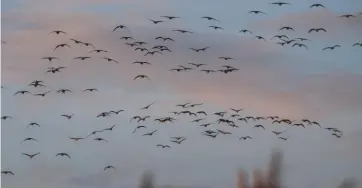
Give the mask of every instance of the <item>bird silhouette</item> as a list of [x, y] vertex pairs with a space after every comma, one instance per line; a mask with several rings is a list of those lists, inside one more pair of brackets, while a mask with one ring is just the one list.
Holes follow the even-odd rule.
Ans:
[[258, 128], [263, 128], [265, 131], [265, 127], [262, 125], [256, 125], [253, 127]]
[[71, 90], [67, 89], [60, 89], [56, 92], [58, 93], [62, 93], [65, 94], [67, 92], [73, 92]]
[[170, 20], [176, 19], [180, 19], [180, 17], [170, 16], [159, 16], [165, 18], [166, 18]]
[[154, 131], [147, 133], [143, 134], [143, 136], [151, 136], [156, 132], [159, 130], [154, 130]]
[[125, 40], [134, 40], [134, 38], [133, 37], [125, 36], [120, 38], [122, 41], [122, 39]]
[[359, 43], [355, 43], [353, 46], [353, 47], [357, 46], [362, 47], [362, 43], [358, 42]]
[[138, 129], [142, 128], [146, 128], [147, 127], [140, 125], [142, 126], [138, 126], [134, 129], [133, 133], [135, 133]]
[[245, 29], [243, 29], [238, 32], [241, 33], [239, 32], [248, 33], [252, 34], [252, 31]]
[[95, 53], [106, 52], [104, 53], [109, 52], [107, 50], [97, 49], [93, 50], [92, 50], [88, 53], [97, 52]]
[[285, 141], [289, 138], [287, 137], [278, 137], [278, 138], [283, 140]]
[[130, 33], [130, 30], [124, 25], [120, 25], [116, 26], [113, 30], [113, 32], [117, 30], [118, 29], [122, 29], [120, 30], [124, 29], [128, 30]]
[[53, 31], [48, 34], [54, 33], [58, 35], [61, 34], [66, 34], [67, 36], [67, 33], [63, 31], [58, 30], [54, 31]]
[[186, 140], [186, 138], [182, 138], [184, 139], [174, 140], [170, 141], [176, 143], [178, 144], [182, 144], [181, 143]]
[[73, 39], [69, 39], [72, 41], [76, 44], [82, 44], [83, 42], [79, 40]]
[[282, 132], [272, 131], [276, 136], [280, 135], [280, 134], [284, 133], [284, 131]]
[[81, 57], [77, 57], [73, 59], [78, 59], [83, 60], [90, 59], [92, 57], [84, 56], [79, 56]]
[[287, 38], [285, 39], [289, 40], [288, 36], [284, 35], [276, 35], [272, 37], [271, 40], [275, 38], [280, 38], [278, 39], [283, 40], [283, 38]]
[[291, 27], [289, 26], [284, 26], [280, 28], [279, 31], [286, 30], [296, 31]]
[[286, 5], [290, 5], [290, 3], [282, 2], [274, 2], [269, 4], [276, 5], [280, 5], [278, 6]]
[[165, 21], [157, 20], [147, 19], [150, 21], [155, 24], [161, 23]]
[[332, 135], [338, 138], [339, 138], [343, 135], [339, 135], [335, 133], [332, 134]]
[[338, 47], [342, 47], [339, 45], [333, 45], [335, 46], [326, 47], [321, 50], [328, 50], [326, 49], [333, 50]]
[[300, 127], [298, 126], [305, 128], [304, 124], [298, 123], [297, 124], [293, 124], [293, 126], [295, 126]]
[[345, 15], [341, 15], [340, 17], [345, 18], [357, 17], [355, 15], [347, 14], [343, 14]]
[[204, 72], [208, 74], [213, 72], [217, 72], [216, 71], [208, 69], [204, 69], [200, 71], [203, 72]]
[[12, 175], [15, 175], [12, 171], [6, 170], [5, 171], [1, 171], [1, 174], [10, 175], [8, 174]]
[[236, 60], [234, 58], [228, 57], [220, 57], [217, 59], [230, 60]]
[[233, 133], [230, 132], [228, 132], [218, 129], [217, 129], [217, 131], [224, 135], [228, 135]]
[[207, 64], [203, 64], [191, 63], [187, 63], [196, 67], [199, 67], [205, 65]]
[[108, 113], [113, 113], [117, 115], [121, 112], [125, 111], [121, 109], [122, 110], [113, 111], [115, 110], [113, 110]]
[[18, 94], [23, 94], [21, 95], [28, 94], [32, 94], [30, 92], [25, 90], [20, 90], [22, 91], [17, 91], [14, 95], [14, 96]]
[[64, 114], [60, 116], [64, 117], [68, 119], [70, 119], [76, 114], [74, 113], [69, 115], [65, 114]]
[[48, 57], [44, 57], [40, 59], [45, 59], [49, 61], [50, 62], [52, 62], [52, 60], [59, 60], [59, 58], [51, 56], [46, 56]]
[[138, 50], [142, 52], [144, 51], [148, 51], [146, 52], [150, 51], [146, 48], [138, 47], [133, 50], [137, 51], [138, 51]]
[[28, 128], [30, 126], [36, 126], [40, 127], [40, 125], [39, 124], [35, 122], [32, 122], [28, 124], [27, 127]]
[[255, 36], [254, 38], [258, 39], [259, 40], [264, 40], [266, 43], [266, 39], [264, 37], [260, 36]]
[[207, 26], [214, 29], [215, 30], [219, 29], [222, 30], [223, 30], [223, 28], [218, 26]]
[[249, 11], [249, 13], [258, 14], [262, 14], [266, 15], [267, 14], [261, 11], [255, 10], [251, 10], [253, 11]]
[[101, 58], [104, 59], [108, 61], [108, 62], [112, 62], [119, 63], [119, 62], [111, 58], [105, 57]]
[[40, 154], [40, 152], [32, 154], [22, 153], [22, 154], [30, 158], [31, 159]]
[[94, 88], [89, 88], [82, 91], [85, 92], [90, 91], [88, 92], [98, 91], [98, 89]]
[[60, 70], [65, 68], [67, 67], [49, 67], [47, 71], [45, 73], [51, 72], [51, 73], [55, 74], [57, 72], [62, 72]]
[[236, 113], [238, 113], [244, 109], [235, 109], [231, 108], [229, 109]]
[[316, 7], [320, 7], [325, 8], [325, 6], [321, 4], [314, 4], [309, 7], [311, 8]]
[[139, 78], [142, 79], [148, 78], [146, 79], [150, 80], [150, 78], [148, 76], [144, 75], [137, 75], [134, 79], [135, 80]]
[[158, 144], [157, 147], [168, 148], [172, 148], [168, 145], [166, 145]]
[[246, 137], [239, 137], [239, 140], [244, 139], [242, 140], [252, 139], [252, 137], [248, 136], [244, 136]]
[[192, 34], [193, 32], [185, 30], [177, 29], [171, 31], [174, 31], [182, 33], [188, 33]]
[[155, 40], [161, 39], [165, 41], [165, 42], [169, 40], [170, 41], [174, 42], [174, 40], [172, 38], [168, 37], [164, 37], [158, 36], [160, 37], [156, 37]]
[[108, 128], [103, 129], [102, 131], [107, 131], [105, 130], [109, 131], [112, 131], [113, 129], [116, 125], [115, 123], [114, 125]]
[[153, 55], [155, 55], [155, 53], [158, 53], [162, 55], [162, 52], [158, 51], [149, 51], [143, 56], [147, 56], [148, 54]]
[[312, 28], [307, 32], [310, 33], [314, 31], [315, 32], [321, 32], [319, 31], [327, 32], [327, 30], [323, 28]]
[[140, 109], [142, 110], [149, 109], [149, 107], [153, 105], [156, 101], [155, 101], [150, 104]]
[[110, 165], [108, 167], [107, 165], [104, 169], [105, 172], [107, 169], [112, 169], [116, 170], [116, 168]]
[[101, 141], [108, 142], [108, 141], [102, 138], [99, 137], [92, 140]]
[[66, 153], [62, 152], [55, 155], [57, 156], [54, 157], [61, 156], [66, 156], [70, 159], [71, 159], [70, 155]]
[[205, 17], [201, 17], [201, 19], [213, 20], [219, 22], [220, 22], [220, 21], [214, 18], [207, 16], [203, 16]]
[[45, 97], [47, 93], [48, 95], [48, 93], [52, 91], [48, 91], [44, 93], [34, 94], [32, 95], [37, 96]]
[[72, 140], [77, 141], [84, 139], [86, 138], [83, 137], [67, 137]]
[[2, 120], [12, 119], [12, 117], [8, 116], [2, 116], [1, 119]]
[[295, 43], [291, 46], [294, 47], [294, 46], [301, 47], [305, 47], [307, 50], [308, 48], [305, 44], [299, 43]]
[[61, 48], [66, 47], [72, 48], [71, 47], [71, 46], [65, 43], [61, 44], [56, 45], [56, 46], [53, 51], [54, 51], [58, 48], [63, 47]]
[[202, 114], [206, 116], [207, 116], [207, 113], [204, 111], [199, 111], [195, 113], [198, 114]]
[[22, 143], [27, 141], [31, 141], [40, 142], [38, 140], [30, 137], [26, 138], [20, 143]]
[[84, 42], [82, 42], [80, 46], [84, 46], [83, 45], [87, 47], [91, 46], [94, 50], [96, 48], [93, 44]]

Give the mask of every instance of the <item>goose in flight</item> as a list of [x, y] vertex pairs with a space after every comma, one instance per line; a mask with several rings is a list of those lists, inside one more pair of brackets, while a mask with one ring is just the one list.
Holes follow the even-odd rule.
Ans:
[[65, 114], [64, 114], [60, 116], [64, 117], [68, 119], [70, 119], [76, 114], [74, 113], [69, 115]]
[[179, 33], [185, 33], [183, 34], [188, 33], [192, 34], [193, 32], [185, 30], [177, 29], [171, 31], [181, 32]]
[[57, 156], [54, 157], [61, 156], [66, 156], [70, 159], [71, 159], [70, 155], [66, 153], [62, 152], [55, 155]]
[[2, 116], [1, 119], [2, 120], [12, 119], [12, 117], [8, 116]]
[[147, 127], [140, 125], [142, 126], [138, 126], [134, 129], [133, 133], [135, 133], [138, 129], [142, 128], [146, 128]]
[[56, 46], [53, 51], [54, 51], [58, 48], [62, 48], [67, 47], [71, 48], [71, 46], [65, 43], [61, 44], [56, 45]]
[[88, 92], [98, 91], [98, 89], [94, 88], [89, 88], [82, 91], [85, 92], [90, 91]]
[[54, 33], [58, 35], [60, 34], [64, 34], [67, 35], [67, 33], [63, 31], [59, 30], [56, 30], [49, 33], [50, 34]]
[[172, 148], [168, 145], [166, 145], [158, 144], [157, 147], [168, 148]]
[[321, 32], [319, 31], [327, 32], [327, 30], [323, 28], [312, 28], [307, 32], [310, 33], [314, 31], [315, 32]]
[[280, 5], [278, 6], [286, 5], [290, 5], [290, 3], [284, 2], [274, 2], [269, 4], [276, 5]]
[[1, 171], [1, 174], [10, 175], [14, 175], [14, 173], [12, 171], [6, 170], [5, 171]]
[[40, 125], [39, 124], [35, 122], [32, 122], [28, 124], [27, 127], [28, 128], [30, 126], [36, 126], [40, 127]]
[[320, 7], [325, 8], [325, 6], [321, 4], [314, 4], [309, 7], [311, 8], [316, 7]]
[[206, 16], [202, 17], [201, 18], [201, 19], [214, 20], [215, 21], [220, 22], [220, 21], [212, 17]]
[[59, 58], [51, 56], [49, 56], [41, 58], [42, 60], [45, 59], [49, 61], [50, 62], [52, 62], [52, 60], [59, 60]]
[[243, 29], [238, 32], [241, 33], [241, 32], [244, 33], [248, 33], [252, 34], [252, 31], [245, 29]]
[[22, 154], [30, 158], [31, 159], [40, 154], [40, 152], [32, 154], [22, 153]]
[[99, 137], [92, 140], [101, 141], [108, 142], [108, 141], [102, 138]]
[[253, 11], [249, 11], [249, 13], [258, 14], [262, 14], [266, 15], [267, 14], [261, 11], [255, 10], [251, 10]]
[[86, 138], [83, 137], [67, 137], [72, 140], [77, 141], [84, 139]]
[[139, 78], [142, 79], [146, 79], [146, 77], [149, 81], [150, 79], [148, 76], [144, 75], [138, 75], [133, 79], [135, 80]]
[[153, 131], [142, 135], [145, 136], [151, 136], [156, 132], [159, 130], [155, 130]]
[[262, 125], [256, 125], [253, 127], [257, 128], [261, 128], [265, 130], [265, 127]]
[[26, 138], [20, 143], [22, 143], [26, 141], [31, 141], [40, 142], [38, 140], [30, 137]]
[[120, 30], [124, 29], [128, 30], [130, 33], [130, 30], [124, 25], [120, 25], [116, 26], [113, 30], [113, 32], [117, 30], [118, 29], [122, 29]]
[[153, 105], [156, 101], [153, 101], [152, 103], [140, 109], [143, 110], [149, 109], [149, 107]]
[[170, 16], [159, 16], [165, 18], [166, 18], [170, 20], [176, 19], [180, 19], [180, 17]]
[[150, 21], [155, 24], [161, 23], [165, 21], [157, 20], [147, 19]]
[[333, 50], [338, 47], [342, 47], [339, 45], [333, 45], [335, 46], [326, 47], [321, 50], [328, 50], [326, 49]]
[[290, 137], [277, 137], [280, 139], [285, 141]]
[[112, 169], [116, 170], [116, 168], [110, 165], [108, 167], [107, 165], [104, 169], [105, 172], [107, 169]]
[[170, 141], [176, 143], [178, 144], [182, 144], [181, 143], [186, 140], [186, 138], [182, 138], [184, 139], [174, 140]]
[[62, 93], [65, 94], [67, 92], [73, 92], [71, 90], [67, 89], [60, 89], [56, 92], [58, 93]]
[[244, 136], [246, 137], [239, 137], [239, 140], [244, 139], [242, 140], [252, 139], [252, 137], [248, 136]]
[[21, 95], [28, 94], [32, 94], [30, 92], [25, 90], [23, 90], [16, 92], [13, 96], [17, 95], [18, 94], [23, 94]]
[[220, 57], [217, 59], [230, 60], [236, 60], [234, 58], [228, 57]]

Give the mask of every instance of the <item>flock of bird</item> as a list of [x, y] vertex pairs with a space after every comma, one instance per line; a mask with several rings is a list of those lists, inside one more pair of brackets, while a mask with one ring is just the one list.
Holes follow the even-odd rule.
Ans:
[[[214, 139], [220, 136], [232, 135], [233, 133], [224, 129], [229, 126], [230, 130], [239, 128], [241, 124], [251, 124], [253, 128], [266, 131], [270, 128], [264, 125], [267, 123], [276, 124], [281, 124], [287, 127], [297, 127], [308, 128], [314, 126], [331, 132], [331, 134], [337, 138], [343, 137], [343, 132], [336, 128], [322, 126], [319, 122], [305, 118], [300, 120], [283, 118], [279, 116], [247, 116], [242, 114], [244, 109], [237, 109], [231, 108], [224, 111], [216, 112], [207, 112], [202, 109], [203, 103], [188, 103], [174, 105], [180, 110], [171, 112], [163, 118], [147, 116], [134, 116], [130, 118], [130, 124], [136, 124], [132, 134], [138, 134], [142, 136], [162, 136], [162, 134], [157, 135], [158, 129], [150, 129], [142, 123], [149, 122], [160, 124], [174, 123], [176, 120], [187, 116], [193, 118], [190, 122], [203, 129], [201, 135]], [[143, 56], [163, 55], [167, 52], [172, 52], [168, 44], [177, 42], [169, 36], [155, 36], [154, 41], [164, 41], [163, 45], [157, 45], [147, 48], [148, 43], [143, 41], [138, 41], [131, 36], [123, 36], [119, 39], [126, 41], [125, 45], [127, 45], [135, 51], [144, 52]], [[208, 64], [190, 62], [188, 65], [180, 65], [169, 70], [178, 72], [191, 70], [200, 68], [199, 71], [209, 73], [221, 72], [226, 74], [240, 70], [231, 65], [222, 65], [219, 70], [200, 69]], [[120, 62], [107, 56], [108, 50], [96, 48], [93, 44], [73, 38], [69, 38], [72, 44], [90, 48], [89, 54], [101, 54], [104, 56], [98, 58], [111, 63], [118, 63]], [[276, 38], [280, 40], [276, 44], [308, 48], [304, 42], [309, 40], [303, 37], [291, 38], [286, 35], [276, 35], [270, 39], [272, 40]], [[107, 128], [98, 130], [93, 130], [87, 135], [76, 137], [67, 137], [76, 142], [87, 139], [91, 139], [101, 142], [108, 142], [106, 138], [96, 136], [99, 132], [112, 131], [118, 126], [115, 124]], [[184, 135], [173, 135], [170, 139], [170, 143], [160, 143], [155, 146], [166, 149], [174, 147], [171, 143], [178, 145], [184, 143], [188, 138]], [[31, 95], [41, 97], [45, 97], [51, 93], [51, 90], [43, 93], [35, 93], [25, 89], [14, 92], [14, 96], [23, 95]], [[272, 129], [270, 132], [282, 141], [287, 141], [289, 137], [286, 130], [276, 130]], [[121, 114], [125, 110], [119, 109], [99, 113], [96, 117], [101, 118]], [[161, 16], [162, 20], [158, 20], [148, 19], [151, 23], [156, 25], [168, 21], [182, 18], [174, 16]], [[50, 67], [43, 74], [53, 74], [60, 73], [68, 67], [62, 66]], [[38, 80], [29, 82], [28, 87], [38, 88], [39, 87], [47, 87], [44, 81]], [[113, 28], [113, 32], [120, 30], [125, 33], [132, 34], [131, 30], [126, 25], [119, 25]], [[73, 45], [67, 43], [55, 44], [54, 53], [62, 48], [73, 48]], [[61, 58], [50, 55], [39, 59], [51, 62], [62, 60]], [[210, 46], [199, 48], [189, 47], [191, 51], [196, 53], [205, 52], [211, 47]], [[326, 28], [310, 28], [308, 32], [310, 34], [317, 32], [327, 32]], [[63, 151], [53, 155], [56, 157], [66, 157], [70, 159], [74, 157]], [[74, 60], [84, 61], [98, 57], [89, 56], [77, 56]], [[245, 141], [254, 138], [249, 135], [238, 135], [236, 139]], [[41, 153], [35, 152], [33, 153], [21, 153], [32, 160]], [[183, 34], [193, 34], [194, 32], [181, 29], [174, 29], [171, 31]], [[151, 80], [149, 76], [142, 74], [134, 76], [133, 80], [144, 79]], [[55, 92], [64, 95], [73, 91], [66, 88], [61, 88]], [[143, 111], [149, 110], [157, 103], [155, 101], [139, 109]], [[222, 23], [217, 19], [209, 16], [205, 16], [200, 18], [217, 23]], [[72, 113], [68, 114], [58, 114], [68, 120], [72, 119], [77, 113]], [[66, 31], [57, 30], [49, 33], [56, 35], [68, 35]], [[11, 121], [12, 117], [8, 115], [1, 116], [2, 124], [7, 124], [3, 121]], [[294, 31], [293, 27], [287, 26], [282, 26], [278, 31]], [[148, 65], [152, 65], [149, 61], [135, 61], [131, 64]], [[333, 50], [342, 46], [337, 44], [332, 46], [327, 46], [322, 50]], [[36, 138], [28, 137], [20, 142], [39, 142]], [[95, 88], [82, 89], [83, 92], [102, 92]], [[290, 3], [282, 2], [275, 2], [271, 5], [283, 6], [290, 5]], [[266, 15], [265, 11], [251, 10], [249, 14], [261, 14]], [[36, 122], [30, 122], [26, 127], [42, 127]], [[339, 17], [343, 18], [352, 19], [357, 16], [350, 14], [346, 14]], [[237, 59], [230, 57], [221, 56], [217, 58], [224, 61]], [[222, 26], [214, 25], [208, 27], [215, 30], [223, 30]], [[309, 8], [326, 8], [321, 4], [313, 4]], [[243, 29], [238, 32], [246, 34], [252, 34], [253, 32], [247, 29]], [[10, 170], [4, 170], [0, 173], [14, 175], [15, 173]], [[116, 169], [113, 165], [105, 166], [103, 170]], [[255, 39], [267, 41], [263, 36], [254, 36]], [[351, 46], [358, 47], [362, 47], [362, 42], [357, 42]], [[217, 119], [214, 121], [210, 121], [210, 116]], [[3, 40], [1, 44], [7, 44]]]

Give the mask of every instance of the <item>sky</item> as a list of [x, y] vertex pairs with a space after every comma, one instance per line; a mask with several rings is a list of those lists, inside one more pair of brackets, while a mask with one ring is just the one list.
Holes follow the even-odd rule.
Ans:
[[[1, 115], [12, 116], [11, 120], [1, 120], [1, 170], [13, 170], [15, 176], [1, 176], [3, 187], [48, 187], [93, 188], [136, 187], [141, 174], [147, 169], [155, 172], [157, 184], [191, 185], [218, 188], [236, 186], [236, 172], [239, 167], [250, 173], [254, 168], [262, 168], [267, 164], [273, 148], [279, 148], [285, 153], [283, 184], [287, 187], [304, 188], [313, 186], [323, 188], [336, 187], [345, 178], [354, 178], [362, 182], [362, 128], [361, 124], [362, 116], [362, 47], [351, 47], [355, 43], [362, 41], [362, 0], [323, 0], [287, 1], [292, 4], [280, 7], [271, 5], [269, 0], [182, 0], [61, 0], [3, 0], [1, 7], [1, 40], [6, 42], [1, 47]], [[320, 122], [322, 127], [336, 127], [345, 133], [339, 140], [325, 130], [317, 127], [298, 128], [261, 121], [246, 124], [238, 121], [239, 129], [216, 124], [211, 125], [210, 129], [221, 129], [233, 133], [210, 139], [200, 134], [204, 129], [191, 122], [194, 118], [186, 116], [177, 116], [174, 124], [158, 124], [153, 122], [153, 118], [171, 116], [168, 112], [181, 110], [174, 105], [188, 102], [204, 104], [194, 109], [207, 111], [208, 116], [204, 123], [216, 121], [216, 117], [210, 114], [232, 108], [243, 108], [240, 116], [278, 116], [297, 120], [306, 118]], [[124, 44], [121, 36], [130, 36], [147, 43], [146, 48], [165, 43], [154, 39], [158, 36], [170, 36], [176, 43], [166, 43], [173, 52], [162, 55], [146, 56]], [[189, 66], [189, 62], [205, 63], [209, 69], [218, 69], [223, 65], [231, 65], [240, 70], [227, 74], [208, 74], [196, 70], [178, 73], [167, 71], [180, 65]], [[277, 45], [278, 40], [270, 38], [277, 34], [285, 34], [291, 37], [306, 37], [308, 49]], [[116, 124], [113, 131], [99, 133], [97, 136], [107, 139], [108, 143], [94, 141], [92, 137], [75, 143], [67, 137], [86, 136], [92, 131], [110, 127]], [[96, 48], [109, 50], [107, 54], [89, 54], [90, 49], [73, 44], [70, 37], [94, 44]], [[131, 134], [138, 124], [129, 120], [136, 115], [153, 117], [143, 123], [147, 128]], [[12, 96], [18, 90], [28, 90], [34, 93], [52, 91], [46, 97], [24, 96]], [[105, 118], [95, 118], [100, 112], [123, 109], [123, 113]], [[182, 18], [154, 25], [148, 19], [161, 20], [165, 14]], [[66, 66], [60, 74], [43, 74], [51, 66]], [[178, 146], [169, 142], [171, 136], [184, 136], [189, 138]], [[47, 88], [31, 88], [27, 85], [34, 80], [43, 80]], [[287, 131], [283, 135], [290, 138], [285, 142], [276, 138], [272, 130]], [[324, 27], [328, 32], [307, 34], [309, 29]], [[119, 24], [126, 25], [131, 31], [111, 31]], [[132, 80], [137, 74], [146, 74], [152, 80]], [[72, 48], [52, 50], [59, 43], [68, 43]], [[53, 157], [60, 152], [68, 152], [73, 159]], [[211, 47], [205, 52], [195, 53], [188, 48], [202, 48], [207, 46]], [[74, 92], [63, 95], [55, 92], [61, 88], [69, 88]], [[337, 44], [343, 46], [332, 51], [323, 51], [322, 48]], [[195, 33], [189, 34], [174, 33], [172, 29], [186, 29]], [[30, 161], [22, 153], [42, 153]], [[65, 30], [69, 35], [58, 35], [48, 34], [54, 30]], [[51, 62], [40, 59], [45, 56], [55, 56], [61, 59]], [[249, 10], [262, 10], [267, 15], [249, 15]], [[119, 64], [102, 61], [103, 55], [117, 60]], [[92, 56], [87, 61], [73, 60], [74, 56]], [[40, 141], [20, 143], [25, 137], [34, 137]], [[278, 31], [281, 26], [292, 26], [296, 31]], [[202, 16], [209, 16], [219, 19], [220, 23], [204, 20]], [[346, 13], [358, 16], [347, 20], [338, 16]], [[134, 65], [133, 61], [150, 61], [151, 65]], [[81, 91], [87, 88], [97, 88], [100, 92], [86, 93]], [[326, 8], [308, 8], [313, 3], [322, 3]], [[170, 144], [170, 149], [157, 149], [156, 144]], [[158, 129], [154, 136], [145, 138], [142, 134]], [[252, 30], [252, 35], [239, 33], [240, 28]], [[38, 122], [41, 127], [26, 128], [30, 122]], [[251, 135], [253, 140], [241, 141], [237, 137]], [[266, 131], [253, 128], [254, 124], [264, 124]], [[60, 115], [74, 113], [74, 117], [68, 121]], [[236, 58], [230, 61], [219, 60], [220, 55]], [[117, 170], [102, 171], [106, 165], [113, 165]], [[142, 107], [155, 101], [149, 110], [140, 111]], [[222, 26], [224, 30], [211, 30], [210, 25]], [[258, 35], [263, 36], [268, 42], [252, 39]]]

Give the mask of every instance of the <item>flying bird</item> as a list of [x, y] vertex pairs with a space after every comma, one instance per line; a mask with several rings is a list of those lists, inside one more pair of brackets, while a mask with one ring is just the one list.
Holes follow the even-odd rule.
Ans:
[[362, 47], [362, 43], [358, 43], [360, 42], [356, 43], [352, 46], [354, 47], [357, 46]]
[[54, 157], [61, 156], [66, 156], [70, 159], [71, 159], [70, 155], [66, 153], [62, 152], [55, 155], [57, 156]]
[[321, 4], [314, 4], [309, 7], [311, 8], [316, 7], [320, 7], [325, 8], [325, 6]]
[[170, 141], [178, 144], [181, 144], [184, 140], [185, 142], [186, 138], [183, 139], [175, 140]]
[[39, 124], [35, 122], [32, 122], [28, 124], [27, 128], [30, 126], [36, 126], [40, 127], [40, 125]]
[[137, 75], [134, 79], [135, 80], [139, 78], [142, 79], [148, 78], [146, 79], [150, 80], [150, 78], [148, 76], [144, 75]]
[[89, 88], [82, 91], [85, 92], [90, 91], [88, 92], [98, 91], [98, 89], [94, 88]]
[[108, 141], [102, 138], [99, 137], [92, 140], [101, 141], [108, 142]]
[[294, 46], [301, 47], [306, 47], [304, 48], [308, 49], [306, 45], [301, 43], [295, 43], [291, 46], [294, 47]]
[[78, 44], [82, 44], [84, 42], [74, 39], [69, 39], [71, 40], [75, 43]]
[[283, 5], [290, 5], [290, 3], [282, 2], [272, 2], [274, 3], [270, 3], [270, 4], [282, 6]]
[[86, 138], [80, 137], [67, 137], [72, 140], [77, 141], [84, 139]]
[[38, 140], [30, 137], [26, 138], [20, 143], [22, 143], [26, 141], [31, 141], [40, 142]]
[[130, 30], [125, 26], [123, 25], [120, 25], [116, 26], [113, 30], [113, 32], [117, 30], [118, 29], [122, 29], [120, 30], [124, 29], [128, 30], [130, 33]]
[[280, 134], [284, 133], [284, 131], [282, 132], [272, 131], [276, 136], [280, 135]]
[[11, 174], [9, 175], [13, 175], [15, 174], [11, 171], [5, 170], [7, 171], [1, 171], [1, 174], [5, 174], [6, 175]]
[[182, 33], [188, 33], [192, 34], [193, 32], [185, 30], [177, 29], [171, 31], [174, 31]]
[[80, 46], [84, 46], [83, 45], [87, 47], [90, 46], [94, 48], [95, 50], [95, 46], [94, 45], [90, 43], [82, 42]]
[[73, 59], [78, 59], [83, 60], [90, 59], [92, 57], [86, 56], [79, 56], [81, 57], [77, 57]]
[[327, 32], [327, 30], [323, 28], [312, 28], [307, 32], [309, 33], [314, 32], [312, 31], [317, 32], [318, 32], [322, 31]]
[[103, 129], [102, 131], [104, 131], [109, 130], [107, 131], [112, 131], [113, 129], [116, 125], [115, 123], [114, 125], [108, 128]]
[[146, 48], [138, 47], [133, 50], [137, 51], [140, 50], [141, 52], [146, 51], [150, 51]]
[[162, 17], [166, 18], [170, 20], [176, 19], [179, 19], [181, 17], [169, 16], [159, 16]]
[[291, 27], [289, 26], [284, 26], [280, 28], [279, 31], [286, 30], [296, 31]]
[[163, 54], [159, 51], [149, 51], [143, 56], [147, 56], [148, 54], [153, 55], [155, 55], [155, 53], [158, 53], [162, 55]]
[[242, 140], [252, 139], [252, 137], [248, 136], [244, 136], [246, 137], [240, 137], [239, 140], [244, 139]]
[[241, 33], [239, 32], [248, 33], [252, 34], [252, 32], [251, 31], [246, 29], [243, 29], [238, 32]]
[[142, 135], [145, 136], [151, 136], [156, 132], [159, 130], [155, 130], [153, 131]]
[[244, 109], [235, 109], [231, 108], [229, 109], [236, 113], [238, 113]]
[[49, 56], [48, 57], [44, 57], [41, 59], [45, 59], [49, 61], [50, 62], [52, 62], [52, 60], [57, 60], [60, 58]]
[[76, 114], [74, 113], [70, 115], [64, 114], [60, 116], [64, 117], [68, 119], [70, 119]]
[[155, 101], [150, 104], [140, 109], [143, 110], [150, 108], [149, 107], [153, 105], [156, 101]]
[[249, 11], [249, 13], [260, 14], [264, 14], [265, 15], [267, 14], [261, 11], [253, 10], [254, 11]]
[[264, 37], [260, 36], [255, 36], [254, 38], [258, 39], [259, 40], [264, 40], [266, 43], [266, 39]]
[[234, 58], [228, 57], [220, 57], [217, 59], [230, 60], [236, 60]]
[[168, 148], [172, 148], [168, 145], [166, 145], [158, 144], [157, 147]]
[[67, 89], [60, 89], [56, 92], [58, 93], [62, 93], [65, 94], [67, 92], [73, 92], [71, 90]]
[[1, 119], [2, 120], [12, 119], [12, 117], [8, 116], [2, 116]]
[[150, 21], [155, 24], [161, 23], [165, 21], [157, 20], [147, 19]]
[[113, 110], [109, 112], [112, 113], [113, 113], [117, 115], [121, 112], [125, 111], [121, 109], [121, 110], [115, 111]]
[[95, 53], [105, 52], [109, 52], [107, 50], [97, 49], [93, 50], [92, 50], [88, 53], [97, 52]]
[[108, 61], [108, 62], [112, 62], [119, 63], [119, 62], [113, 59], [106, 57], [101, 58], [104, 59]]
[[53, 51], [54, 51], [58, 48], [62, 47], [62, 48], [67, 46], [67, 47], [71, 48], [71, 46], [65, 43], [61, 44], [56, 45], [56, 46]]
[[132, 37], [125, 36], [120, 38], [122, 41], [122, 39], [127, 40], [134, 40], [134, 38]]
[[22, 153], [22, 154], [30, 158], [31, 159], [40, 154], [40, 152], [32, 154]]
[[346, 18], [357, 17], [355, 15], [347, 14], [343, 15], [342, 15], [339, 17]]
[[44, 93], [34, 94], [32, 95], [37, 96], [46, 97], [44, 96], [50, 92], [52, 91], [48, 91]]
[[327, 50], [328, 49], [333, 50], [338, 47], [342, 47], [339, 45], [333, 45], [335, 46], [326, 47], [321, 50]]
[[220, 21], [214, 18], [207, 16], [203, 16], [205, 17], [201, 17], [201, 19], [213, 20], [219, 22], [220, 22]]
[[222, 30], [223, 30], [223, 28], [218, 26], [207, 26], [214, 29], [215, 30], [219, 29]]
[[66, 34], [67, 36], [67, 33], [63, 31], [57, 30], [55, 31], [53, 31], [48, 34], [55, 33], [58, 35], [61, 34]]
[[144, 126], [138, 126], [134, 129], [133, 133], [137, 132], [135, 131], [141, 128], [147, 128]]
[[253, 127], [257, 128], [260, 127], [258, 128], [263, 128], [265, 131], [265, 127], [262, 125], [256, 125]]
[[188, 64], [198, 67], [205, 65], [207, 64], [200, 64], [192, 63], [188, 63]]
[[104, 169], [105, 172], [107, 169], [112, 169], [116, 170], [115, 167], [108, 165], [110, 166], [106, 166]]
[[30, 92], [25, 90], [20, 90], [22, 91], [17, 91], [14, 95], [14, 96], [18, 94], [23, 94], [21, 95], [28, 94], [32, 94]]
[[289, 138], [287, 137], [278, 137], [278, 138], [283, 140], [285, 141]]

